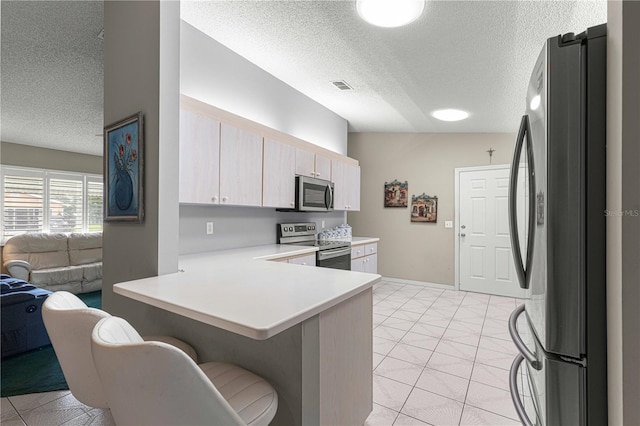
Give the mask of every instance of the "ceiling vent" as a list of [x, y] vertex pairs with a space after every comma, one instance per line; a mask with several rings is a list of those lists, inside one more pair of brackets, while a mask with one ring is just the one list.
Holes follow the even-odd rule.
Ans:
[[334, 86], [340, 90], [345, 91], [349, 91], [353, 90], [353, 88], [343, 80], [339, 80], [341, 81], [333, 81], [331, 82]]

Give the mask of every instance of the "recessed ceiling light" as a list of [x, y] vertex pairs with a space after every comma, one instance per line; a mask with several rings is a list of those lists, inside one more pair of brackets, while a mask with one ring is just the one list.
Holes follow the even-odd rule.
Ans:
[[417, 19], [423, 12], [425, 5], [425, 0], [356, 0], [356, 8], [359, 15], [367, 22], [376, 26], [389, 28], [402, 26], [410, 23]]
[[459, 121], [465, 119], [469, 116], [469, 113], [461, 110], [453, 109], [443, 109], [439, 110], [433, 111], [431, 115], [435, 118], [444, 121]]

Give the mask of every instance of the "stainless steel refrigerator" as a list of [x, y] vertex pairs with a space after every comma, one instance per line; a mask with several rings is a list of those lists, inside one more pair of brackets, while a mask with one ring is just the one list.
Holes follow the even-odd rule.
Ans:
[[[523, 424], [551, 426], [607, 425], [605, 248], [605, 222], [606, 24], [589, 28], [578, 36], [571, 33], [548, 39], [539, 55], [528, 86], [526, 108], [516, 142], [510, 180], [510, 227], [513, 253], [519, 284], [524, 288], [530, 288], [530, 296], [511, 316], [509, 323], [511, 336], [519, 351], [511, 367], [510, 384], [513, 402]], [[527, 197], [525, 235], [519, 235], [516, 211], [516, 186], [519, 168], [523, 163], [526, 180]]]

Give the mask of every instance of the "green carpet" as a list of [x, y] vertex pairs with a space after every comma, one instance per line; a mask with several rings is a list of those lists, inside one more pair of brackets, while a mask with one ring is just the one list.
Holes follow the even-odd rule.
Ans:
[[[0, 393], [3, 397], [58, 390], [68, 390], [67, 384], [52, 346], [50, 345], [42, 348], [37, 349], [2, 360], [0, 365], [1, 371]], [[78, 295], [88, 306], [101, 309], [101, 291], [97, 291]]]

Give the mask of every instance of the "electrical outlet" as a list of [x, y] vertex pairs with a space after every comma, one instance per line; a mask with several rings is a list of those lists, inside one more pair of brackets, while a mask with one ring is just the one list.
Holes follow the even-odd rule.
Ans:
[[213, 234], [213, 222], [207, 222], [206, 225], [206, 233], [209, 235]]
[[453, 221], [445, 221], [444, 224], [445, 228], [453, 228]]

